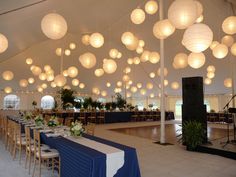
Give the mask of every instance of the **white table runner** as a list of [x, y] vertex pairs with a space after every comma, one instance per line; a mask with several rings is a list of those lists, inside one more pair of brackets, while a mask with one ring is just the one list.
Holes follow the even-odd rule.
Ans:
[[65, 137], [68, 139], [72, 141], [88, 147], [92, 149], [96, 150], [105, 154], [106, 154], [106, 177], [113, 177], [117, 172], [124, 164], [124, 151], [121, 150], [105, 144], [100, 143], [96, 141], [82, 137], [78, 138], [70, 137]]

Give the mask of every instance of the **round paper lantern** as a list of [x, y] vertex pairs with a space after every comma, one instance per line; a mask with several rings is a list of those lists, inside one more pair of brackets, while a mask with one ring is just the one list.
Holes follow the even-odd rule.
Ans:
[[93, 33], [90, 37], [90, 45], [94, 47], [95, 48], [99, 48], [103, 46], [104, 42], [104, 38], [102, 34], [98, 33]]
[[[164, 76], [167, 76], [168, 74], [168, 69], [166, 68], [164, 68]], [[159, 68], [157, 72], [158, 76], [161, 76], [161, 68]]]
[[33, 69], [37, 66], [33, 65], [30, 67], [31, 72], [32, 70], [33, 72]]
[[63, 72], [63, 76], [66, 77], [68, 76], [68, 70], [64, 70]]
[[204, 16], [202, 15], [201, 15], [196, 19], [196, 23], [200, 23], [204, 20]]
[[92, 89], [92, 93], [99, 95], [100, 94], [100, 90], [96, 87], [95, 87], [93, 88]]
[[153, 27], [153, 33], [156, 38], [160, 39], [164, 39], [168, 37], [174, 33], [175, 32], [175, 28], [170, 22], [168, 19], [164, 19], [166, 20], [162, 20], [155, 23]]
[[43, 88], [40, 86], [37, 88], [38, 92], [43, 92]]
[[221, 40], [221, 43], [227, 45], [225, 46], [231, 47], [232, 46], [234, 42], [234, 38], [233, 37], [229, 35], [225, 35]]
[[234, 43], [231, 47], [231, 51], [232, 55], [236, 56], [236, 43]]
[[192, 52], [197, 53], [199, 53], [206, 50], [212, 43], [213, 37], [213, 33], [211, 29], [206, 25], [201, 23], [197, 24], [195, 24], [189, 27], [184, 33], [183, 40], [182, 42], [185, 47]]
[[57, 56], [61, 56], [62, 54], [62, 48], [57, 48], [55, 51], [55, 52]]
[[56, 76], [54, 80], [55, 84], [59, 87], [63, 87], [66, 83], [67, 81], [65, 77], [61, 74], [60, 74]]
[[168, 86], [168, 82], [169, 84], [168, 80], [164, 80], [164, 86]]
[[13, 79], [14, 77], [14, 75], [12, 71], [4, 71], [2, 74], [3, 79], [9, 81]]
[[179, 83], [177, 82], [172, 82], [171, 87], [171, 88], [175, 90], [179, 89]]
[[47, 87], [47, 85], [48, 84], [44, 83], [40, 86], [44, 89], [48, 88]]
[[85, 84], [84, 83], [80, 83], [79, 86], [81, 89], [85, 88]]
[[211, 51], [212, 50], [220, 43], [217, 41], [213, 41], [211, 45], [210, 46]]
[[64, 37], [67, 32], [67, 23], [65, 19], [60, 15], [56, 13], [51, 13], [45, 16], [44, 16], [41, 22], [41, 28], [43, 32], [48, 38], [56, 40], [61, 38]]
[[51, 82], [51, 84], [50, 84], [52, 88], [55, 88], [57, 86], [55, 82]]
[[26, 64], [31, 65], [33, 62], [34, 61], [30, 58], [27, 58], [26, 60]]
[[47, 79], [47, 75], [45, 73], [41, 73], [39, 76], [39, 79], [43, 81]]
[[140, 60], [139, 57], [134, 57], [133, 59], [133, 63], [136, 65], [140, 64]]
[[62, 88], [64, 89], [71, 90], [71, 87], [68, 85], [66, 85]]
[[70, 56], [71, 54], [71, 52], [68, 48], [67, 50], [66, 48], [65, 53], [66, 56]]
[[188, 55], [184, 53], [178, 53], [174, 58], [174, 63], [177, 68], [184, 68], [188, 66]]
[[73, 79], [72, 82], [73, 87], [74, 86], [78, 86], [79, 84], [79, 80], [77, 79]]
[[150, 98], [154, 98], [155, 96], [152, 92], [150, 95]]
[[50, 70], [51, 70], [51, 66], [49, 65], [45, 65], [44, 68], [45, 73], [46, 72]]
[[122, 78], [122, 79], [124, 82], [128, 82], [130, 79], [131, 78], [127, 75], [124, 75]]
[[74, 43], [70, 43], [69, 46], [70, 49], [73, 50], [76, 48], [76, 44]]
[[131, 72], [131, 68], [130, 67], [126, 67], [124, 70], [124, 74], [125, 73], [127, 74]]
[[199, 16], [198, 13], [198, 9], [196, 4], [195, 1], [191, 0], [175, 0], [170, 6], [168, 10], [168, 18], [174, 26], [178, 29], [184, 29], [192, 25], [196, 20]]
[[207, 74], [207, 78], [212, 79], [215, 77], [215, 73], [213, 72], [208, 72]]
[[137, 87], [133, 86], [132, 86], [130, 90], [132, 90], [130, 91], [134, 93], [137, 92]]
[[139, 40], [138, 45], [140, 47], [144, 47], [145, 46], [145, 42], [143, 40]]
[[121, 87], [122, 86], [122, 82], [120, 81], [118, 81], [117, 84], [118, 87]]
[[143, 49], [144, 51], [143, 47], [139, 47], [139, 45], [136, 49], [136, 52], [139, 54], [143, 53]]
[[8, 40], [4, 35], [0, 33], [0, 53], [2, 53], [6, 51], [8, 47]]
[[230, 78], [226, 78], [224, 81], [224, 86], [228, 88], [231, 88], [232, 86], [232, 79]]
[[134, 37], [134, 38], [131, 44], [127, 45], [126, 46], [127, 49], [133, 51], [137, 49], [138, 45], [138, 38]]
[[218, 44], [217, 46], [213, 48], [212, 52], [213, 56], [219, 59], [222, 59], [226, 57], [228, 53], [228, 47], [226, 45], [222, 44]]
[[195, 4], [196, 2], [197, 10], [197, 15], [198, 17], [202, 15], [203, 11], [203, 7], [202, 4], [198, 1], [194, 0]]
[[111, 83], [109, 82], [107, 82], [106, 85], [108, 88], [111, 87]]
[[109, 52], [110, 57], [114, 59], [117, 58], [119, 51], [116, 49], [111, 49]]
[[121, 40], [124, 45], [130, 45], [134, 42], [135, 38], [136, 37], [132, 34], [134, 33], [128, 32], [124, 32], [122, 35]]
[[137, 83], [137, 88], [142, 88], [142, 83]]
[[74, 66], [70, 66], [72, 67], [69, 67], [67, 71], [68, 71], [68, 76], [72, 78], [76, 77], [78, 74], [78, 69]]
[[37, 76], [41, 74], [42, 71], [40, 67], [36, 66], [32, 68], [32, 71], [33, 75]]
[[127, 61], [128, 64], [131, 65], [133, 64], [133, 59], [132, 58], [128, 58]]
[[28, 85], [28, 81], [25, 79], [21, 79], [19, 82], [20, 87], [27, 87]]
[[81, 41], [83, 44], [87, 46], [90, 45], [90, 36], [86, 34], [87, 35], [83, 35]]
[[132, 22], [135, 24], [140, 24], [144, 22], [145, 18], [145, 13], [142, 9], [138, 8], [134, 10], [133, 10], [130, 17]]
[[47, 79], [46, 77], [47, 81], [53, 81], [54, 79], [54, 74], [47, 74]]
[[107, 96], [107, 92], [106, 91], [102, 91], [101, 94], [104, 98], [105, 97]]
[[90, 69], [93, 68], [96, 64], [96, 56], [93, 54], [88, 52], [86, 53], [85, 53], [79, 57], [79, 60], [83, 67], [88, 68], [86, 69]]
[[145, 8], [146, 13], [152, 15], [156, 13], [158, 9], [158, 5], [157, 2], [153, 0], [149, 0], [147, 3], [146, 1]]
[[205, 78], [204, 82], [206, 85], [210, 85], [212, 82], [213, 81], [209, 78]]
[[120, 93], [122, 91], [121, 88], [115, 88], [114, 91], [116, 93]]
[[130, 79], [128, 82], [129, 85], [132, 85], [133, 83], [132, 79], [131, 81]]
[[8, 94], [12, 92], [12, 88], [10, 87], [5, 87], [4, 90], [4, 92]]
[[129, 92], [127, 92], [126, 95], [127, 98], [129, 98], [133, 95]]
[[189, 66], [195, 69], [197, 69], [201, 67], [205, 64], [205, 55], [202, 53], [191, 53], [188, 57], [188, 62]]
[[160, 56], [158, 52], [151, 52], [149, 55], [149, 61], [154, 64], [158, 63], [160, 59]]
[[222, 28], [225, 33], [231, 35], [236, 34], [236, 16], [230, 16], [228, 17], [223, 21]]
[[104, 70], [101, 68], [97, 69], [96, 69], [94, 73], [96, 75], [94, 76], [101, 77], [103, 74], [104, 76]]
[[117, 57], [119, 60], [122, 56], [122, 53], [120, 52], [118, 52]]
[[215, 72], [216, 69], [215, 68], [213, 65], [211, 65], [207, 67], [207, 72]]
[[150, 90], [154, 88], [152, 87], [154, 87], [152, 83], [148, 82], [150, 83], [147, 83], [146, 88]]
[[117, 68], [117, 65], [115, 61], [110, 59], [104, 59], [103, 62], [103, 69], [106, 73], [111, 74], [115, 72]]
[[142, 53], [140, 60], [141, 58], [141, 62], [145, 62], [149, 60], [150, 52], [146, 50]]
[[33, 84], [35, 82], [34, 78], [29, 78], [28, 80], [29, 84]]
[[141, 89], [140, 92], [141, 95], [145, 95], [146, 94], [146, 90], [145, 89]]
[[156, 76], [154, 72], [152, 72], [149, 74], [150, 78], [154, 78]]

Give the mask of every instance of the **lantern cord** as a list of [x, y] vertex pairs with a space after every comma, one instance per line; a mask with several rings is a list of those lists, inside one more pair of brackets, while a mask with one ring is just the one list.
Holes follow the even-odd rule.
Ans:
[[33, 3], [22, 6], [14, 9], [10, 10], [0, 13], [0, 16], [8, 14], [14, 12], [27, 8], [41, 3], [48, 1], [49, 0], [43, 0]]

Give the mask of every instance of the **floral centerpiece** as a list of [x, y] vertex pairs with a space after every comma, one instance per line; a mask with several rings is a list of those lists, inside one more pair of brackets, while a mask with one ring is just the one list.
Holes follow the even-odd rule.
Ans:
[[32, 105], [34, 108], [37, 106], [37, 102], [35, 101], [34, 102], [33, 100]]
[[81, 123], [77, 121], [73, 122], [72, 123], [70, 129], [71, 135], [74, 136], [82, 136], [82, 134], [85, 130], [83, 127], [82, 123]]
[[43, 115], [39, 115], [37, 116], [36, 116], [34, 120], [35, 120], [36, 127], [37, 126], [43, 126], [44, 124], [44, 120], [42, 116]]
[[55, 127], [59, 125], [59, 122], [57, 117], [56, 116], [52, 116], [49, 120], [47, 124], [49, 127]]
[[28, 121], [29, 120], [31, 119], [33, 115], [32, 114], [31, 112], [25, 112], [23, 118]]

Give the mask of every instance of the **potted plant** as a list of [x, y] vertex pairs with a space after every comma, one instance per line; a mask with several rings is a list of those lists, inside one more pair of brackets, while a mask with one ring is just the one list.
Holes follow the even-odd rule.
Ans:
[[75, 95], [74, 97], [75, 91], [66, 89], [61, 89], [59, 92], [62, 103], [63, 110], [64, 109], [65, 109], [73, 107], [73, 106], [75, 103]]
[[187, 146], [187, 150], [193, 151], [196, 150], [197, 146], [201, 145], [203, 143], [204, 139], [204, 130], [203, 125], [195, 120], [189, 120], [191, 121], [186, 121], [183, 125], [182, 129], [183, 133], [183, 141], [186, 145]]

